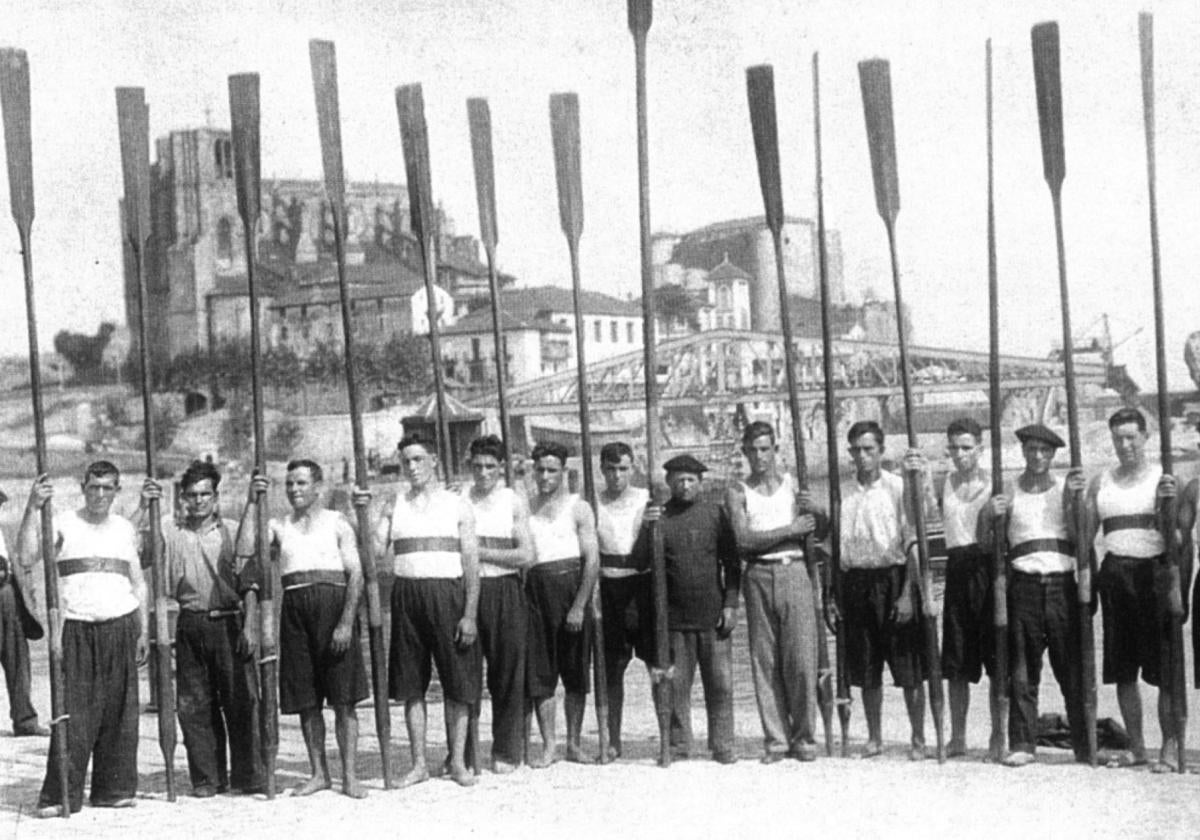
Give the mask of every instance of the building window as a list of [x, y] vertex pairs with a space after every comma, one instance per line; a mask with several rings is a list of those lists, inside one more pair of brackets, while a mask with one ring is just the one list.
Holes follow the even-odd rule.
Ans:
[[308, 309], [307, 305], [300, 305], [300, 314], [299, 316], [301, 320], [306, 320], [308, 313]]
[[619, 326], [617, 320], [612, 320], [610, 323], [610, 341], [615, 344], [619, 341]]
[[217, 228], [217, 257], [218, 261], [228, 264], [232, 261], [232, 225], [228, 217], [223, 217], [218, 221]]
[[596, 320], [594, 323], [594, 341], [598, 343], [602, 342], [603, 331], [602, 328], [602, 321]]
[[214, 142], [214, 159], [216, 175], [218, 179], [233, 177], [233, 159], [231, 141], [227, 139], [219, 139]]
[[635, 343], [635, 332], [634, 323], [630, 321], [626, 323], [627, 342], [631, 344]]

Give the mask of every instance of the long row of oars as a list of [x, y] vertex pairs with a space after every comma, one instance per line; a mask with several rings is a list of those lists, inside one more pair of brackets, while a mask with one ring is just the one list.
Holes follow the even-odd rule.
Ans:
[[[45, 440], [30, 241], [34, 216], [28, 62], [23, 50], [0, 50], [0, 85], [12, 209], [20, 237], [25, 278], [37, 471], [46, 472]], [[148, 476], [156, 476], [152, 369], [148, 336], [145, 251], [150, 233], [148, 113], [142, 88], [119, 88], [117, 97], [124, 183], [124, 231], [136, 271], [138, 340]], [[444, 472], [453, 463], [439, 341], [439, 314], [436, 296], [438, 233], [432, 196], [428, 140], [420, 85], [406, 85], [395, 91], [410, 199], [410, 217], [423, 262], [440, 457]], [[357, 482], [365, 487], [368, 480], [356, 372], [349, 288], [344, 253], [346, 222], [335, 55], [332, 42], [312, 41], [310, 52], [341, 302], [347, 385]], [[1071, 466], [1081, 463], [1062, 215], [1062, 192], [1065, 170], [1057, 24], [1034, 26], [1032, 44], [1045, 177], [1051, 193], [1058, 257]], [[899, 363], [909, 447], [917, 447], [896, 233], [900, 199], [888, 62], [876, 59], [858, 65], [877, 204], [888, 238], [897, 315]], [[256, 469], [265, 471], [256, 246], [261, 193], [258, 76], [244, 73], [229, 78], [238, 207], [244, 228], [251, 318], [252, 381]], [[807, 475], [782, 242], [783, 210], [772, 69], [764, 65], [747, 70], [748, 95], [766, 219], [775, 248], [786, 375], [798, 488], [807, 489]], [[568, 93], [551, 95], [550, 110], [561, 223], [570, 256], [575, 314], [577, 379], [584, 493], [595, 508], [579, 261], [583, 206], [578, 96]], [[635, 43], [647, 469], [654, 476], [658, 415], [650, 228], [645, 45], [652, 18], [651, 0], [628, 0], [628, 24]], [[821, 151], [819, 62], [813, 54], [814, 129], [818, 219], [818, 269], [822, 306], [824, 388], [833, 536], [826, 588], [835, 601], [840, 598], [840, 494], [836, 467], [838, 450]], [[482, 240], [487, 254], [501, 428], [506, 439], [511, 433], [507, 401], [502, 309], [495, 258], [497, 231], [490, 113], [485, 99], [471, 99], [468, 108]], [[1172, 472], [1155, 187], [1152, 21], [1145, 13], [1139, 19], [1149, 189], [1159, 402], [1163, 471]], [[920, 472], [906, 473], [908, 501], [917, 531], [917, 556], [909, 571], [921, 595], [930, 695], [940, 761], [944, 758], [942, 682]], [[993, 489], [1001, 489], [998, 308], [993, 171], [991, 41], [986, 48], [990, 385]], [[275, 793], [274, 764], [278, 744], [273, 570], [268, 568], [267, 527], [259, 521], [258, 561], [264, 569], [261, 594], [262, 741], [270, 795]], [[365, 510], [359, 510], [359, 537], [365, 577], [376, 718], [386, 788], [391, 786], [390, 731], [378, 576]], [[174, 800], [174, 703], [166, 609], [167, 591], [157, 537], [148, 541], [155, 581], [160, 692], [159, 739], [167, 769], [168, 798]], [[1173, 527], [1166, 528], [1173, 608], [1169, 651], [1165, 651], [1179, 768], [1182, 773], [1186, 719], [1179, 575]], [[1083, 677], [1090, 760], [1095, 761], [1095, 664], [1091, 619], [1092, 559], [1080, 540], [1078, 568]], [[52, 720], [56, 744], [65, 745], [67, 729], [55, 563], [45, 562], [50, 651]], [[993, 565], [997, 664], [992, 690], [1002, 704], [1006, 695], [1006, 569], [999, 540]], [[601, 625], [597, 598], [592, 600], [597, 629], [594, 653], [601, 760], [607, 759], [607, 714]], [[659, 665], [666, 667], [665, 574], [659, 540], [652, 539]], [[828, 752], [832, 753], [833, 696], [822, 621], [819, 695]], [[845, 755], [850, 708], [842, 634], [833, 626], [837, 641], [837, 706]], [[660, 764], [669, 765], [670, 672], [656, 682], [661, 741]], [[42, 508], [43, 555], [53, 557], [51, 510]], [[1003, 752], [1003, 713], [993, 725], [992, 752]], [[66, 801], [66, 752], [59, 748], [57, 765]], [[1076, 497], [1074, 508], [1082, 534], [1083, 504]], [[471, 726], [478, 771], [477, 717]], [[813, 578], [814, 602], [818, 610], [821, 584]], [[151, 527], [156, 529], [160, 516], [152, 503]]]

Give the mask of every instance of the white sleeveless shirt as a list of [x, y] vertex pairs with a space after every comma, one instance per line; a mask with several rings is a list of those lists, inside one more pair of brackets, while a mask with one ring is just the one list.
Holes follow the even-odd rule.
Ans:
[[459, 523], [460, 497], [445, 488], [436, 488], [427, 495], [420, 495], [411, 503], [403, 493], [397, 495], [391, 522], [390, 538], [394, 556], [394, 572], [397, 577], [454, 579], [462, 577], [462, 562]]
[[[746, 502], [746, 516], [748, 528], [751, 532], [763, 532], [790, 525], [796, 517], [795, 495], [790, 476], [784, 473], [781, 477], [780, 486], [770, 495], [764, 495], [744, 482], [742, 487]], [[803, 557], [803, 552], [798, 542], [789, 541], [787, 545], [758, 556], [765, 560]]]
[[[498, 486], [483, 499], [475, 499], [469, 487], [463, 491], [463, 497], [470, 505], [474, 514], [476, 534], [481, 548], [516, 549], [514, 508], [516, 503], [515, 493], [511, 488]], [[481, 560], [479, 566], [481, 578], [492, 578], [519, 574], [517, 569]]]
[[530, 512], [530, 527], [535, 549], [535, 565], [571, 558], [582, 558], [574, 517], [574, 509], [579, 500], [579, 496], [571, 493], [560, 503], [558, 511], [553, 519]]
[[[1010, 496], [1012, 500], [1008, 523], [1008, 539], [1011, 552], [1019, 550], [1022, 544], [1035, 540], [1053, 540], [1066, 542], [1068, 538], [1067, 526], [1063, 514], [1063, 499], [1064, 485], [1060, 478], [1054, 476], [1052, 486], [1042, 493], [1030, 493], [1021, 489], [1019, 481], [1013, 481]], [[1069, 573], [1075, 571], [1075, 559], [1073, 555], [1059, 550], [1040, 550], [1013, 557], [1011, 564], [1014, 569], [1031, 574]]]
[[1096, 505], [1103, 530], [1103, 542], [1106, 552], [1136, 558], [1150, 558], [1159, 556], [1166, 550], [1163, 537], [1157, 526], [1156, 512], [1157, 504], [1157, 485], [1162, 473], [1160, 468], [1153, 468], [1132, 486], [1124, 487], [1117, 484], [1111, 470], [1101, 472], [1096, 500]]
[[[617, 499], [609, 501], [601, 494], [599, 498], [597, 521], [597, 535], [600, 555], [630, 555], [642, 524], [642, 517], [650, 496], [647, 489], [631, 487]], [[626, 577], [646, 572], [633, 568], [606, 568], [601, 557], [601, 576], [611, 578]]]
[[111, 513], [98, 525], [82, 519], [76, 511], [54, 514], [54, 524], [57, 535], [60, 608], [65, 619], [89, 622], [101, 622], [127, 615], [140, 607], [139, 593], [145, 595], [145, 586], [139, 558], [137, 534], [132, 524], [124, 517]]
[[981, 482], [953, 487], [951, 475], [946, 477], [942, 495], [942, 508], [945, 542], [947, 548], [958, 548], [977, 544], [976, 527], [979, 513], [990, 497], [990, 478], [987, 473], [981, 472]]
[[[344, 572], [348, 571], [338, 540], [338, 525], [342, 517], [340, 513], [322, 508], [297, 521], [291, 516], [270, 520], [273, 539], [279, 544], [280, 569], [281, 575], [311, 571], [325, 571]], [[351, 566], [357, 569], [359, 562], [357, 546], [350, 546], [347, 553], [352, 554]]]

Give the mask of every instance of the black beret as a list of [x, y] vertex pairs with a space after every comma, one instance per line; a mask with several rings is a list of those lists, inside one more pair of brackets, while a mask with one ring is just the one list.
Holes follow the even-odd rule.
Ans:
[[1061, 448], [1066, 445], [1060, 436], [1043, 424], [1031, 424], [1016, 430], [1015, 435], [1022, 444], [1031, 441], [1037, 441], [1045, 443], [1056, 448]]
[[690, 473], [700, 476], [709, 469], [701, 462], [689, 454], [684, 454], [673, 457], [664, 464], [664, 469], [667, 473], [674, 472], [683, 472]]

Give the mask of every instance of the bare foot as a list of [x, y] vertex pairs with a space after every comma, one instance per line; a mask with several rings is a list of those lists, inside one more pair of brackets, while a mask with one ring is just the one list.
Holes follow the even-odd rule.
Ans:
[[860, 754], [860, 758], [867, 759], [874, 758], [882, 754], [882, 748], [880, 743], [875, 741], [868, 741], [864, 746], [862, 753]]
[[342, 793], [347, 796], [354, 799], [364, 799], [367, 795], [367, 789], [363, 787], [357, 779], [348, 778], [343, 781], [342, 789]]
[[909, 761], [921, 761], [927, 758], [926, 748], [924, 744], [913, 744], [910, 748], [908, 755]]
[[465, 767], [456, 767], [452, 765], [449, 774], [450, 778], [459, 785], [465, 787], [473, 786], [477, 784], [478, 780], [473, 771]]
[[426, 766], [422, 763], [413, 767], [406, 775], [402, 777], [398, 785], [399, 789], [415, 785], [429, 780], [430, 776]]
[[556, 750], [556, 745], [547, 744], [543, 748], [539, 757], [529, 761], [530, 767], [534, 769], [541, 769], [548, 768], [557, 761]]
[[596, 759], [589, 754], [583, 751], [581, 746], [569, 744], [566, 749], [566, 761], [581, 764], [596, 764]]
[[314, 776], [302, 784], [292, 789], [291, 796], [309, 796], [323, 790], [327, 790], [332, 787], [331, 782], [328, 777], [322, 776]]
[[497, 759], [493, 759], [493, 772], [498, 775], [506, 775], [515, 771], [518, 765], [510, 763]]

